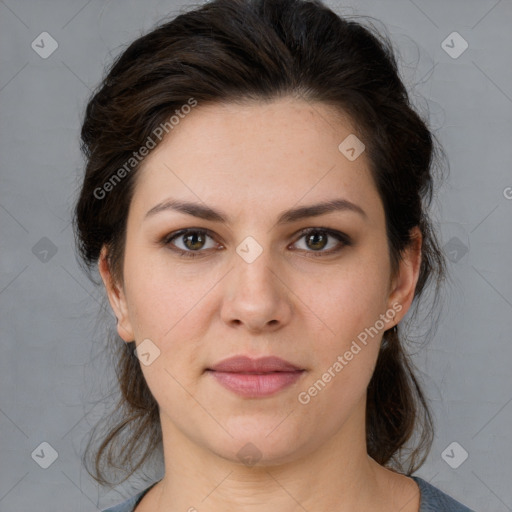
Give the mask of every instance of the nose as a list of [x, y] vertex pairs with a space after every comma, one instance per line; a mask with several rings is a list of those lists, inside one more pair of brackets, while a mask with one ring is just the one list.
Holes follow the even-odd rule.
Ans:
[[290, 301], [290, 293], [285, 283], [284, 276], [280, 275], [277, 266], [272, 264], [271, 257], [266, 250], [258, 258], [250, 263], [235, 255], [235, 267], [228, 275], [224, 287], [223, 301], [221, 309], [221, 319], [231, 327], [244, 328], [252, 332], [272, 332], [281, 328], [290, 322], [292, 311], [292, 305]]

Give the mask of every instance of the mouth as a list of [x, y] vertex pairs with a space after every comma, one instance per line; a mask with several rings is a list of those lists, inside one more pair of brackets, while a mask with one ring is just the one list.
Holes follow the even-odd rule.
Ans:
[[246, 356], [237, 356], [224, 360], [210, 368], [206, 368], [206, 373], [212, 375], [219, 384], [238, 395], [249, 398], [265, 397], [273, 395], [297, 382], [306, 370], [277, 357], [267, 357], [256, 359], [252, 359]]

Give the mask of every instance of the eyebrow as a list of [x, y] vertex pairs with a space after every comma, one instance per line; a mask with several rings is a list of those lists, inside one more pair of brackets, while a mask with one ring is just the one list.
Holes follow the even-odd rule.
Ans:
[[[343, 211], [354, 212], [367, 219], [366, 212], [359, 206], [345, 199], [334, 199], [331, 200], [307, 206], [299, 207], [287, 210], [281, 213], [276, 224], [280, 225], [297, 221], [306, 218], [318, 216], [337, 211]], [[150, 209], [145, 215], [145, 219], [163, 211], [173, 210], [206, 220], [224, 223], [228, 223], [228, 216], [220, 211], [202, 204], [172, 199], [167, 199]]]

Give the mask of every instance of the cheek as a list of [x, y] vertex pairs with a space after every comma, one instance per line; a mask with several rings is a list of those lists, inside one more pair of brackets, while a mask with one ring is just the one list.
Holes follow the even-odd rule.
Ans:
[[378, 272], [373, 268], [373, 272], [367, 267], [358, 269], [354, 267], [340, 272], [334, 280], [331, 275], [326, 293], [322, 295], [309, 293], [309, 303], [327, 327], [313, 340], [315, 365], [310, 375], [301, 388], [297, 400], [307, 413], [304, 421], [313, 423], [309, 426], [314, 427], [314, 418], [323, 417], [326, 429], [334, 428], [347, 419], [348, 415], [355, 405], [364, 397], [378, 357], [383, 331], [388, 328], [381, 319], [386, 307], [387, 274]]
[[158, 343], [172, 343], [173, 335], [177, 332], [189, 332], [192, 325], [198, 328], [202, 325], [197, 320], [197, 315], [204, 303], [203, 299], [214, 286], [216, 280], [214, 275], [207, 274], [198, 275], [198, 271], [193, 271], [192, 266], [185, 268], [169, 264], [164, 255], [153, 258], [153, 262], [142, 267], [139, 261], [151, 261], [150, 258], [143, 258], [133, 254], [131, 258], [127, 258], [125, 265], [128, 308], [136, 339], [152, 338]]
[[[382, 330], [380, 317], [385, 311], [389, 291], [388, 286], [389, 276], [386, 261], [380, 262], [376, 260], [363, 261], [365, 257], [359, 257], [335, 269], [329, 269], [323, 274], [318, 274], [310, 279], [297, 280], [294, 287], [305, 304], [307, 304], [317, 319], [321, 320], [322, 328], [323, 348], [329, 347], [333, 350], [340, 350], [363, 333], [377, 324], [377, 329]], [[332, 351], [327, 350], [323, 353], [327, 355]]]
[[[138, 261], [151, 261], [135, 254], [125, 262], [126, 279], [126, 292], [129, 314], [136, 341], [140, 342], [149, 338], [158, 348], [158, 356], [149, 366], [141, 365], [147, 383], [158, 403], [165, 404], [174, 411], [180, 411], [187, 416], [196, 405], [185, 389], [195, 393], [196, 380], [204, 365], [204, 357], [202, 344], [207, 336], [206, 329], [210, 320], [209, 291], [213, 289], [218, 277], [211, 275], [198, 276], [197, 272], [180, 270], [177, 265], [172, 266], [164, 259], [156, 258], [142, 269]], [[190, 271], [194, 265], [189, 265]]]
[[[300, 293], [305, 297], [304, 301], [321, 321], [322, 330], [313, 340], [315, 366], [310, 376], [302, 387], [298, 402], [319, 414], [330, 404], [340, 404], [331, 421], [341, 421], [339, 416], [346, 413], [365, 393], [373, 372], [378, 355], [383, 331], [390, 327], [381, 318], [386, 312], [389, 272], [386, 260], [379, 260], [370, 253], [368, 257], [360, 254], [352, 261], [348, 261], [336, 271], [329, 270], [324, 276], [316, 275], [315, 286], [303, 284]], [[316, 318], [311, 321], [319, 323]], [[393, 320], [390, 315], [388, 321]]]

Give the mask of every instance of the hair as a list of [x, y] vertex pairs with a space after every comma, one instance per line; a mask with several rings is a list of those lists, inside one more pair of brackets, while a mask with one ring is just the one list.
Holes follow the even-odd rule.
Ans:
[[[321, 102], [350, 117], [366, 148], [370, 171], [384, 206], [389, 252], [393, 273], [412, 240], [412, 229], [418, 227], [422, 233], [421, 264], [414, 297], [415, 305], [429, 283], [438, 290], [445, 274], [445, 261], [427, 212], [433, 198], [435, 162], [442, 149], [424, 121], [412, 105], [400, 76], [391, 40], [372, 27], [336, 14], [318, 0], [215, 0], [161, 23], [148, 33], [135, 40], [115, 60], [88, 102], [81, 131], [81, 148], [86, 158], [85, 175], [74, 213], [74, 226], [78, 253], [87, 271], [96, 268], [102, 247], [107, 247], [108, 264], [116, 282], [123, 283], [122, 267], [127, 218], [139, 165], [126, 172], [126, 164], [169, 118], [193, 98], [200, 105], [228, 102], [266, 102], [290, 95], [311, 102]], [[405, 352], [402, 326], [385, 332], [373, 375], [367, 389], [366, 432], [368, 454], [380, 464], [409, 475], [424, 463], [433, 441], [433, 420], [409, 355]], [[109, 470], [122, 469], [126, 480], [145, 464], [162, 442], [158, 406], [147, 385], [134, 351], [135, 343], [121, 343], [119, 338], [110, 340], [119, 346], [116, 371], [121, 392], [115, 421], [94, 451], [94, 467], [88, 472], [100, 483], [109, 485]]]

